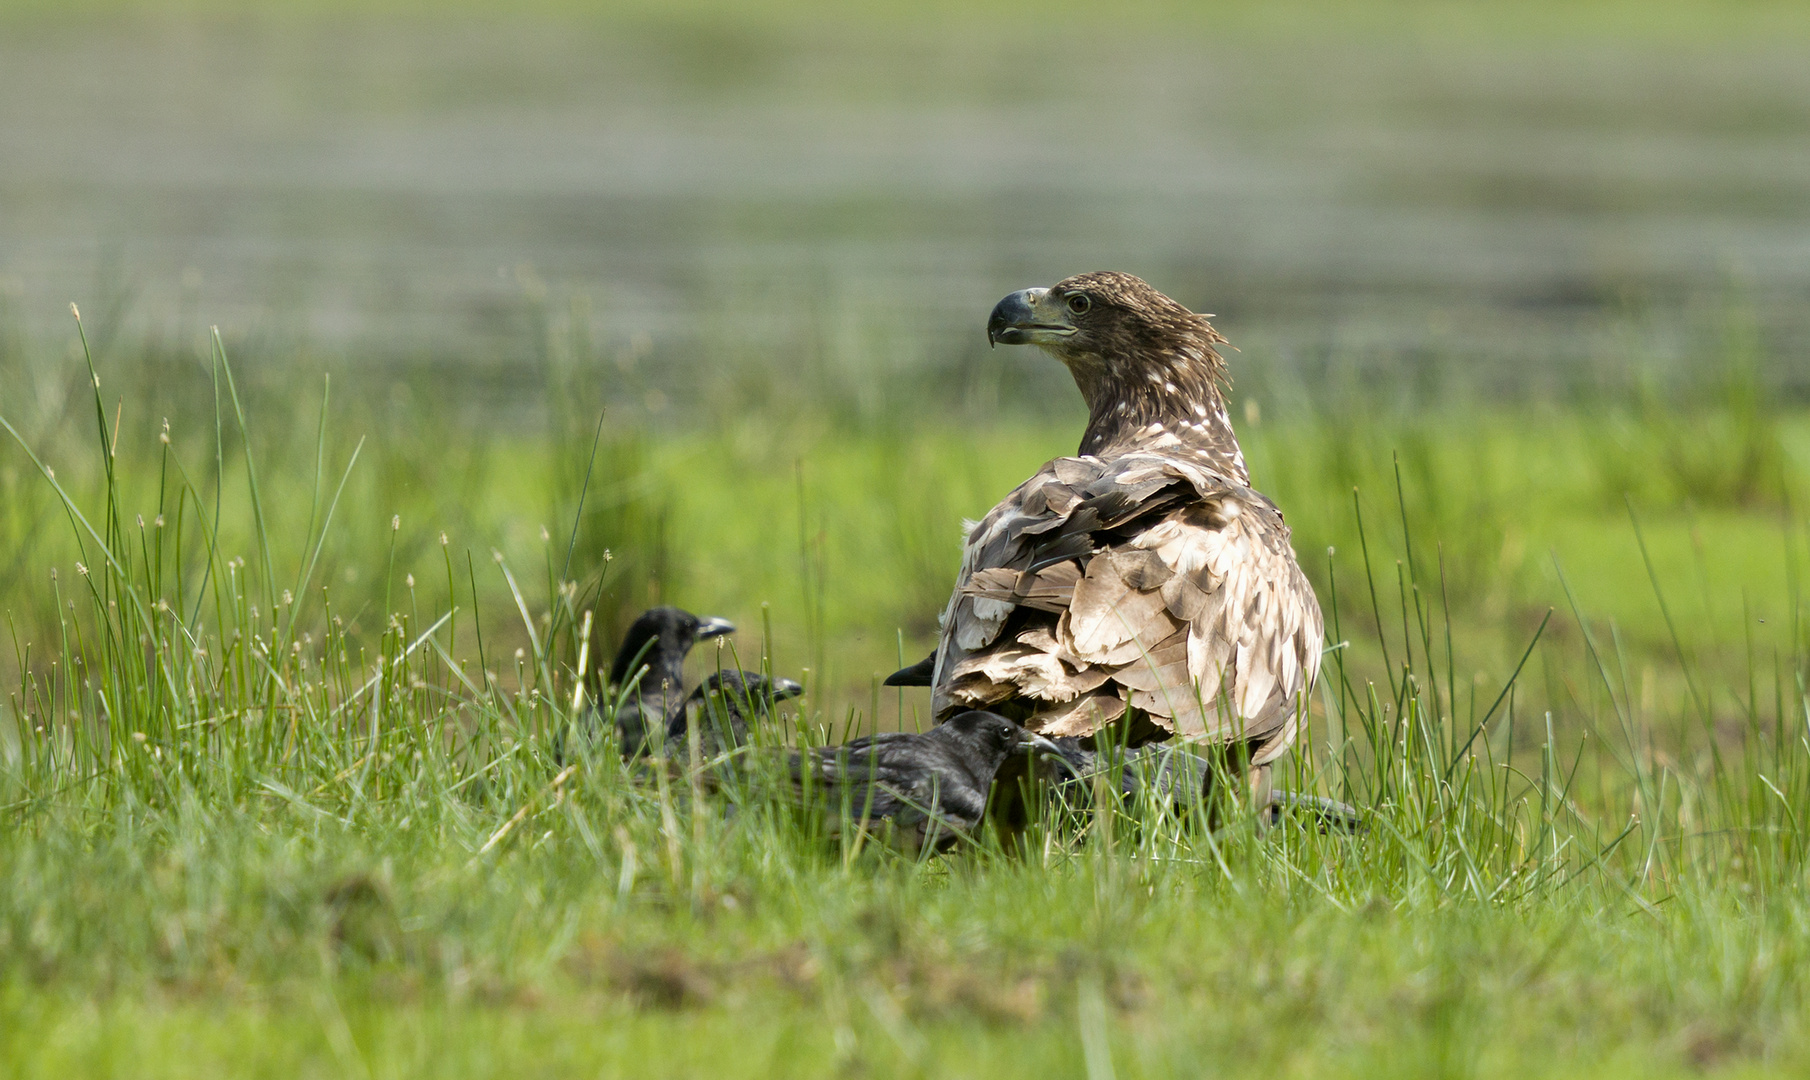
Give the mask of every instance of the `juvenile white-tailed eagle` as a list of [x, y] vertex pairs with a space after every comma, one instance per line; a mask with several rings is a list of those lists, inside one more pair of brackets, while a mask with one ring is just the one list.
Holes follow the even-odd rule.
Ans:
[[1315, 594], [1297, 564], [1280, 511], [1253, 488], [1226, 410], [1227, 372], [1215, 346], [1225, 342], [1207, 321], [1130, 274], [1097, 271], [1007, 296], [994, 308], [987, 326], [990, 343], [1038, 345], [1069, 367], [1091, 413], [1077, 456], [1054, 459], [1014, 490], [969, 532], [957, 584], [942, 618], [938, 649], [925, 664], [894, 676], [899, 683], [930, 681], [938, 720], [968, 709], [994, 709], [1044, 736], [1085, 736], [1123, 719], [1136, 742], [1175, 734], [1197, 742], [1241, 749], [1250, 784], [1267, 786], [1268, 764], [1291, 745], [1320, 664], [1323, 624]]

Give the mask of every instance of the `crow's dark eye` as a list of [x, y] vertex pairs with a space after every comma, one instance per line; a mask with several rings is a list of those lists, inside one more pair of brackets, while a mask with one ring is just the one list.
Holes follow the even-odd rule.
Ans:
[[1071, 313], [1078, 315], [1086, 314], [1091, 309], [1091, 300], [1086, 294], [1078, 293], [1069, 296], [1066, 301], [1067, 306]]

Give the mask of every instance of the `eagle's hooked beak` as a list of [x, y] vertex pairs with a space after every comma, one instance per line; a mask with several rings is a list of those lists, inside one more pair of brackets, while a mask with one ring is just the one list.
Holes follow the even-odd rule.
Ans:
[[999, 301], [989, 316], [987, 330], [990, 346], [1001, 343], [1049, 345], [1058, 343], [1076, 332], [1061, 304], [1049, 303], [1050, 289], [1032, 288], [1011, 293]]
[[695, 639], [700, 641], [732, 633], [737, 629], [732, 622], [719, 617], [704, 617], [699, 619], [698, 627], [695, 633]]

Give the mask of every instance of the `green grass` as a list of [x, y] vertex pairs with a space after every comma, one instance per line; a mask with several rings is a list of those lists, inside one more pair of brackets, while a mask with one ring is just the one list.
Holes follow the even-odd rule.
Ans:
[[822, 390], [792, 423], [726, 395], [662, 429], [616, 406], [596, 428], [610, 370], [546, 358], [523, 426], [462, 422], [463, 390], [436, 373], [353, 378], [324, 401], [312, 376], [271, 364], [115, 351], [98, 369], [6, 354], [10, 445], [0, 460], [0, 512], [13, 636], [0, 742], [0, 1065], [7, 1075], [840, 1075], [1251, 1075], [1794, 1075], [1810, 1063], [1806, 853], [1810, 774], [1800, 589], [1810, 417], [1762, 405], [1733, 378], [1696, 387], [1688, 410], [1638, 396], [1418, 412], [1271, 397], [1243, 433], [1259, 483], [1285, 508], [1338, 647], [1283, 782], [1371, 808], [1368, 834], [1324, 837], [1294, 821], [1262, 836], [1241, 818], [1219, 831], [1146, 805], [1044, 823], [1018, 853], [983, 835], [975, 849], [921, 863], [825, 833], [768, 784], [707, 797], [684, 771], [658, 784], [620, 768], [606, 745], [568, 771], [547, 751], [569, 710], [584, 611], [596, 612], [595, 654], [645, 602], [665, 599], [740, 622], [730, 659], [808, 678], [792, 738], [830, 742], [854, 728], [912, 723], [919, 697], [876, 691], [873, 677], [923, 649], [956, 560], [959, 529], [1044, 458], [1071, 448], [1076, 422], [888, 384], [878, 407]]

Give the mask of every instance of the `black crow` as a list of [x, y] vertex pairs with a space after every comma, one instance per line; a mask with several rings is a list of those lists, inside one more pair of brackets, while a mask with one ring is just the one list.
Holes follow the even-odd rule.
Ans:
[[795, 752], [789, 757], [793, 782], [820, 794], [833, 823], [838, 826], [845, 816], [868, 827], [877, 822], [889, 822], [897, 845], [911, 851], [947, 849], [981, 822], [995, 776], [1006, 759], [1023, 752], [1060, 753], [1055, 745], [1003, 716], [978, 710], [962, 711], [924, 733], [889, 732], [863, 737], [842, 746], [816, 748], [802, 755]]
[[698, 728], [700, 756], [707, 761], [730, 749], [749, 744], [749, 722], [770, 713], [775, 703], [802, 695], [803, 687], [796, 681], [743, 670], [724, 670], [712, 674], [685, 700], [684, 707], [671, 713], [666, 732], [666, 756], [674, 761], [685, 761], [690, 754], [688, 730], [694, 725]]
[[683, 665], [687, 654], [698, 641], [734, 632], [735, 626], [723, 618], [697, 616], [676, 607], [664, 606], [647, 610], [632, 623], [617, 652], [606, 683], [609, 689], [593, 696], [600, 708], [604, 702], [616, 703], [615, 724], [619, 746], [625, 759], [646, 753], [650, 739], [663, 739], [671, 716], [682, 708], [685, 697], [683, 690]]

